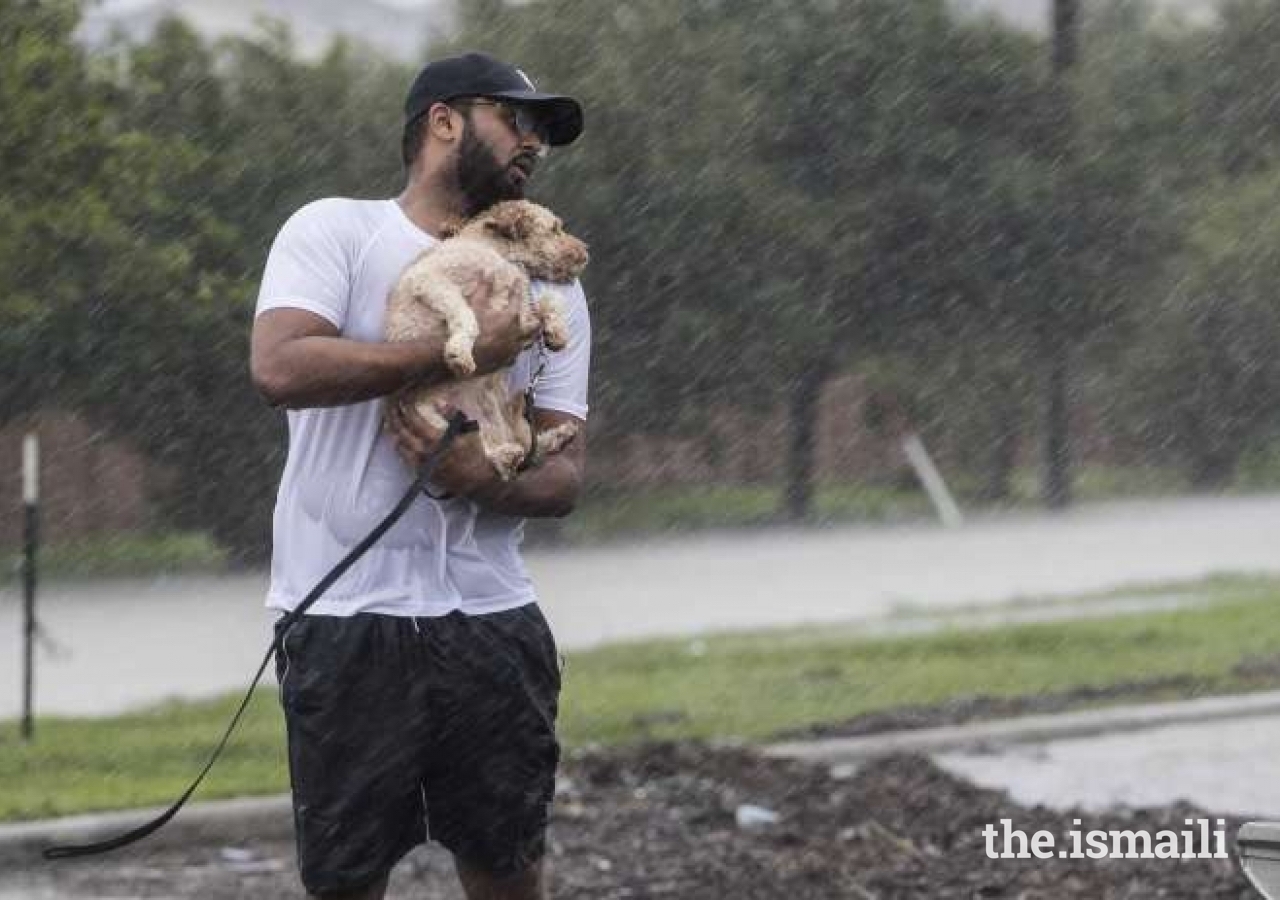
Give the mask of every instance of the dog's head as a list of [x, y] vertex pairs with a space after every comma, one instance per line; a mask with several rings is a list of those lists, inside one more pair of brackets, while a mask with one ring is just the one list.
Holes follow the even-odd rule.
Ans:
[[560, 219], [548, 209], [528, 201], [508, 201], [497, 204], [471, 220], [463, 230], [464, 235], [483, 240], [493, 246], [507, 259], [521, 266], [530, 277], [555, 282], [567, 282], [579, 276], [587, 264], [588, 255], [585, 243], [566, 232]]

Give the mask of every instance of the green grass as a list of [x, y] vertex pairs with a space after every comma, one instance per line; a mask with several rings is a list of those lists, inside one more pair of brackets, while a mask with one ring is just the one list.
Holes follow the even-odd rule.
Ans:
[[[214, 702], [166, 704], [151, 711], [108, 719], [37, 718], [33, 743], [21, 743], [17, 721], [0, 722], [0, 820], [41, 818], [96, 810], [167, 804], [178, 796], [202, 767], [240, 699], [228, 697]], [[197, 794], [205, 799], [280, 792], [288, 788], [283, 740], [283, 725], [274, 690], [260, 689], [226, 751]]]
[[[210, 536], [194, 531], [152, 534], [124, 533], [49, 544], [40, 548], [37, 567], [41, 578], [76, 578], [148, 575], [169, 572], [219, 571], [226, 568], [227, 554]], [[10, 551], [10, 571], [16, 572], [20, 559], [19, 551]]]
[[[1171, 468], [1152, 466], [1135, 467], [1101, 466], [1094, 465], [1077, 472], [1074, 487], [1076, 499], [1082, 502], [1088, 502], [1143, 497], [1167, 497], [1187, 492], [1189, 486], [1185, 475]], [[1035, 479], [1031, 479], [1025, 495], [1027, 499], [1038, 503], [1039, 493], [1038, 472]]]
[[[874, 640], [842, 628], [801, 629], [622, 645], [569, 655], [562, 708], [562, 736], [568, 746], [696, 737], [758, 740], [809, 724], [840, 721], [859, 714], [974, 695], [1013, 696], [1188, 675], [1197, 694], [1273, 687], [1280, 675], [1241, 675], [1232, 670], [1242, 661], [1277, 658], [1280, 648], [1280, 580], [1224, 578], [1170, 589], [1209, 597], [1213, 605], [1176, 612]], [[28, 819], [99, 809], [161, 804], [174, 798], [202, 765], [238, 698], [211, 703], [171, 705], [148, 713], [103, 720], [39, 719], [34, 744], [20, 743], [15, 722], [0, 723], [0, 820]], [[274, 793], [286, 789], [281, 721], [273, 690], [261, 690], [249, 717], [198, 796], [205, 798]]]
[[[629, 536], [712, 529], [750, 529], [779, 524], [784, 493], [781, 485], [754, 485], [698, 485], [625, 491], [591, 488], [571, 517], [548, 526], [543, 523], [530, 523], [534, 534], [553, 530], [557, 538], [575, 542], [589, 542]], [[816, 486], [811, 524], [877, 523], [934, 517], [934, 512], [924, 492], [914, 483], [896, 486], [855, 482], [823, 482]], [[1171, 496], [1187, 490], [1185, 479], [1169, 468], [1091, 466], [1075, 473], [1074, 488], [1077, 502], [1153, 496]], [[1008, 507], [1039, 508], [1039, 471], [1022, 468], [1014, 474]], [[963, 509], [973, 511], [977, 481], [971, 477], [952, 477], [950, 485]]]
[[1179, 675], [1191, 676], [1205, 693], [1257, 688], [1256, 680], [1234, 676], [1231, 669], [1242, 660], [1280, 654], [1280, 582], [1260, 579], [1217, 579], [1195, 586], [1180, 585], [1179, 593], [1207, 592], [1215, 602], [1210, 607], [1164, 613], [970, 631], [952, 630], [929, 636], [864, 639], [846, 630], [828, 628], [715, 637], [707, 640], [626, 645], [570, 656], [562, 715], [563, 733], [569, 743], [634, 741], [639, 738], [717, 737], [756, 740], [813, 723], [840, 721], [864, 713], [970, 695], [1015, 696]]
[[1280, 441], [1271, 441], [1264, 446], [1248, 451], [1241, 460], [1233, 479], [1233, 488], [1240, 492], [1263, 491], [1273, 491], [1280, 487]]
[[[784, 489], [773, 485], [687, 486], [627, 492], [591, 490], [570, 517], [557, 525], [561, 537], [580, 543], [624, 536], [710, 529], [747, 529], [779, 524]], [[927, 499], [917, 491], [850, 483], [820, 485], [814, 495], [814, 523], [877, 522], [931, 514]]]

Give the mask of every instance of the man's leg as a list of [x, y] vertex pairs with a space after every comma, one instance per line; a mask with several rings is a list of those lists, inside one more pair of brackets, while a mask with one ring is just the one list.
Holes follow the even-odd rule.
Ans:
[[415, 681], [407, 650], [416, 635], [412, 622], [394, 617], [362, 614], [350, 617], [305, 616], [282, 635], [278, 669], [287, 732], [299, 871], [308, 896], [322, 900], [382, 900], [388, 874], [403, 854], [425, 838], [420, 758], [425, 724], [409, 711], [405, 687]]
[[318, 895], [308, 895], [315, 900], [383, 900], [388, 882], [388, 876], [384, 875], [377, 881], [365, 888], [349, 892], [331, 893], [326, 893]]
[[498, 877], [466, 863], [459, 857], [455, 856], [455, 866], [467, 900], [544, 900], [543, 865], [541, 859], [522, 871], [508, 876]]
[[535, 604], [502, 612], [469, 617], [457, 613], [432, 624], [432, 646], [439, 653], [440, 677], [433, 695], [438, 730], [424, 788], [430, 835], [453, 854], [459, 879], [468, 900], [542, 900], [545, 896], [543, 865], [548, 809], [554, 795], [559, 749], [555, 728], [560, 683], [559, 662], [552, 634]]

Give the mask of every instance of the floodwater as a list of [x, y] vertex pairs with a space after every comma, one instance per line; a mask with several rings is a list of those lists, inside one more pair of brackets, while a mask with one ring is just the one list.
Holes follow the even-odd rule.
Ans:
[[[1019, 513], [972, 520], [956, 530], [930, 524], [671, 537], [634, 543], [529, 553], [528, 560], [562, 649], [651, 636], [690, 635], [710, 631], [819, 623], [877, 623], [904, 611], [933, 612], [1230, 572], [1280, 572], [1280, 495], [1200, 498], [1093, 505], [1054, 515]], [[36, 707], [41, 714], [106, 715], [176, 697], [195, 698], [243, 688], [266, 649], [270, 617], [262, 605], [264, 573], [223, 577], [190, 577], [51, 584], [41, 587], [39, 617], [47, 635], [36, 657]], [[21, 595], [15, 582], [0, 593], [0, 719], [17, 717], [21, 701]]]

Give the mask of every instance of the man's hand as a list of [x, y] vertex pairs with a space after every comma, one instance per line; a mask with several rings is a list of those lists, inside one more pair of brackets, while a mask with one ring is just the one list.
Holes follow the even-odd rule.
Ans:
[[479, 328], [479, 334], [473, 349], [477, 374], [486, 374], [511, 364], [522, 350], [531, 344], [538, 334], [539, 320], [529, 307], [528, 282], [523, 278], [506, 278], [489, 273], [481, 277], [476, 287], [465, 296], [475, 314]]
[[[437, 465], [432, 476], [432, 483], [453, 495], [468, 497], [491, 486], [501, 479], [485, 455], [478, 431], [457, 435]], [[386, 421], [399, 455], [416, 472], [428, 454], [435, 449], [444, 433], [446, 426], [433, 424], [417, 412], [410, 403], [402, 399], [388, 401]], [[444, 405], [438, 405], [437, 410], [444, 419], [455, 411]]]
[[[575, 423], [578, 435], [559, 452], [548, 457], [541, 466], [524, 472], [510, 481], [503, 482], [485, 456], [477, 433], [461, 434], [452, 444], [433, 475], [433, 481], [438, 487], [471, 500], [485, 510], [510, 516], [542, 518], [564, 516], [573, 510], [581, 491], [586, 451], [586, 422], [567, 414], [548, 410], [535, 410], [535, 427], [550, 429], [567, 422]], [[435, 423], [429, 421], [401, 400], [388, 405], [387, 423], [398, 451], [407, 464], [417, 470], [427, 454], [436, 447], [447, 426], [442, 419]], [[447, 408], [437, 408], [443, 418], [452, 411]]]

